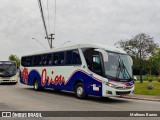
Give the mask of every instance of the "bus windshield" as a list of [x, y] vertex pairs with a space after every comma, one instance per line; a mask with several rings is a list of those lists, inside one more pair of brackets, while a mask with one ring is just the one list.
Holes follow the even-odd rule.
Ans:
[[124, 80], [127, 79], [131, 79], [132, 77], [132, 64], [130, 59], [128, 55], [127, 54], [123, 54], [111, 52], [106, 51], [105, 57], [103, 54], [104, 59], [104, 63], [105, 73], [106, 75], [112, 77]]
[[13, 62], [0, 62], [0, 77], [10, 77], [15, 75], [16, 73], [16, 64]]

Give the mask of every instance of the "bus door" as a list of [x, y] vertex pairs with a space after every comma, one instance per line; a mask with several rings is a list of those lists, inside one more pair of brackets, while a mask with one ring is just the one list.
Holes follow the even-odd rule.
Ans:
[[89, 71], [88, 71], [90, 75], [90, 76], [87, 80], [88, 95], [89, 94], [101, 96], [102, 92], [102, 82], [101, 84], [102, 77], [102, 56], [100, 52], [99, 51], [95, 51], [95, 49], [91, 48], [87, 48], [89, 49], [84, 49], [82, 50], [87, 64]]

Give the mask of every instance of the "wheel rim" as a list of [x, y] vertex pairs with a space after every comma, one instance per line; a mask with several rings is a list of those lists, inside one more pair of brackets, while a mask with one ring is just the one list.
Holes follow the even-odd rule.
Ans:
[[38, 88], [38, 81], [37, 83], [36, 81], [34, 86], [37, 91]]
[[83, 94], [83, 88], [81, 86], [77, 88], [77, 95], [80, 96]]

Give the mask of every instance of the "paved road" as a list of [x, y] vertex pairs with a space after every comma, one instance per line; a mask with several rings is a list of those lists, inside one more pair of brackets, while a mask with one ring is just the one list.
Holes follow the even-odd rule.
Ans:
[[75, 97], [74, 94], [64, 92], [56, 93], [52, 90], [47, 90], [38, 92], [34, 91], [33, 87], [27, 86], [19, 83], [16, 85], [0, 85], [0, 111], [8, 110], [9, 111], [13, 110], [20, 111], [71, 111], [146, 111], [144, 110], [151, 111], [160, 111], [160, 103], [158, 102], [150, 101], [136, 100], [120, 98], [113, 97], [108, 99], [104, 100], [98, 97], [94, 97], [90, 96], [87, 100], [80, 100]]

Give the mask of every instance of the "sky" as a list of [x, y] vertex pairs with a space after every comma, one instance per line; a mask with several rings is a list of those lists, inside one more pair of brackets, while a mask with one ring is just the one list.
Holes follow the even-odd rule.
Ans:
[[[96, 43], [109, 45], [113, 46], [117, 41], [129, 39], [136, 35], [140, 33], [145, 33], [151, 36], [157, 44], [160, 44], [160, 0], [56, 0], [56, 8], [55, 5], [55, 0], [42, 0], [42, 4], [46, 23], [47, 27], [48, 33], [55, 33], [55, 40], [53, 41], [53, 45], [55, 48], [60, 47], [67, 45], [82, 43]], [[49, 48], [48, 42], [45, 38], [45, 33], [37, 0], [0, 0], [0, 60], [8, 60], [8, 56], [12, 54], [16, 55], [19, 57], [36, 52], [42, 51]]]

